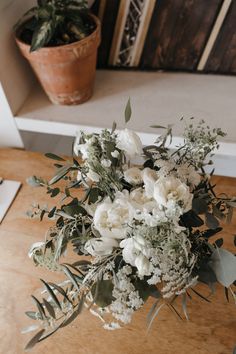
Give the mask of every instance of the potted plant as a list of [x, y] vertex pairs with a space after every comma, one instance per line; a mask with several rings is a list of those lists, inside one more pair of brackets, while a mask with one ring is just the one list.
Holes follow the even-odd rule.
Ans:
[[15, 26], [15, 36], [16, 42], [22, 54], [29, 62], [37, 76], [41, 84], [52, 103], [69, 105], [74, 104], [78, 104], [86, 101], [92, 96], [95, 74], [97, 53], [97, 49], [100, 43], [100, 23], [97, 17], [89, 13], [87, 0], [37, 0], [37, 5], [25, 13]]

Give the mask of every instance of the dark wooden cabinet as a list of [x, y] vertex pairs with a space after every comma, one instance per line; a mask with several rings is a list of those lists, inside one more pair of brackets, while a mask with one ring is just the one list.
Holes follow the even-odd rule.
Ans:
[[232, 74], [236, 73], [236, 0], [107, 0], [96, 0], [92, 9], [102, 20], [102, 41], [99, 52], [98, 61], [98, 67], [103, 68], [111, 67], [147, 70], [164, 70], [197, 71]]

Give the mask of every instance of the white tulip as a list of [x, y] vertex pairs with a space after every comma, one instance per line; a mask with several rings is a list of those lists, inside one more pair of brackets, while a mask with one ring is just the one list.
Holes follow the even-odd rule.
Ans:
[[142, 183], [142, 174], [140, 169], [136, 167], [131, 167], [133, 168], [130, 168], [124, 172], [124, 177], [126, 181], [132, 185], [134, 185]]
[[134, 132], [126, 128], [118, 133], [117, 143], [116, 147], [122, 150], [126, 153], [129, 158], [135, 157], [137, 155], [141, 155], [143, 152], [142, 143], [138, 135]]
[[114, 239], [109, 238], [105, 238], [101, 237], [102, 238], [95, 238], [87, 241], [84, 248], [90, 255], [95, 256], [105, 256], [111, 254], [113, 250], [113, 248], [118, 247], [118, 242]]

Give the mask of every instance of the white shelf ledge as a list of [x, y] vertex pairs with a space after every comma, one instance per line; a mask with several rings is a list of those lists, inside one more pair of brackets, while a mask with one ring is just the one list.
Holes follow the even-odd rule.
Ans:
[[165, 125], [169, 123], [175, 125], [177, 136], [181, 130], [179, 120], [182, 116], [188, 118], [193, 116], [199, 119], [205, 119], [211, 126], [218, 126], [227, 131], [228, 135], [226, 140], [230, 142], [236, 142], [235, 116], [236, 108], [235, 94], [236, 90], [236, 78], [227, 76], [204, 75], [175, 73], [132, 72], [122, 71], [98, 71], [96, 79], [95, 92], [91, 100], [79, 106], [56, 106], [51, 104], [46, 96], [38, 85], [33, 89], [16, 116], [16, 121], [19, 129], [34, 131], [71, 136], [75, 136], [75, 130], [83, 126], [96, 127], [100, 128], [111, 127], [113, 120], [117, 122], [119, 127], [124, 126], [123, 111], [128, 98], [131, 97], [133, 115], [129, 126], [136, 130], [145, 133], [153, 133], [152, 124], [158, 124]]
[[[198, 120], [203, 119], [213, 127], [220, 127], [228, 133], [217, 155], [236, 157], [236, 125], [235, 121], [236, 103], [235, 97], [236, 87], [236, 78], [227, 76], [204, 75], [175, 73], [132, 72], [122, 71], [98, 71], [96, 81], [94, 95], [90, 101], [78, 106], [58, 106], [52, 105], [42, 90], [38, 85], [33, 89], [15, 117], [17, 125], [20, 130], [68, 136], [74, 136], [79, 129], [90, 132], [112, 127], [113, 120], [117, 122], [119, 128], [124, 128], [124, 108], [128, 98], [131, 97], [133, 115], [128, 127], [139, 132], [144, 144], [151, 143], [158, 133], [150, 126], [156, 124], [161, 125], [174, 124], [174, 131], [176, 138], [182, 133], [182, 124], [178, 121], [182, 117], [186, 118], [194, 117]], [[174, 138], [174, 144], [178, 143], [180, 139]]]

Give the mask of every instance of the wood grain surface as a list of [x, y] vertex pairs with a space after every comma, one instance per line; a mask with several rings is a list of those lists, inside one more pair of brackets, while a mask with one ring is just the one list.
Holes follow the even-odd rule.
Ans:
[[[228, 304], [225, 299], [223, 289], [219, 287], [217, 293], [209, 304], [194, 297], [189, 306], [190, 321], [180, 321], [167, 309], [163, 309], [148, 335], [146, 335], [146, 314], [152, 303], [151, 299], [142, 310], [137, 312], [131, 325], [117, 331], [103, 331], [100, 321], [85, 310], [75, 322], [44, 342], [35, 347], [32, 353], [69, 354], [188, 354], [232, 354], [236, 341], [236, 309], [232, 301]], [[53, 172], [51, 161], [45, 158], [41, 154], [16, 150], [0, 150], [0, 175], [5, 178], [22, 181], [23, 186], [15, 201], [0, 228], [0, 354], [19, 354], [24, 353], [24, 347], [31, 335], [21, 335], [21, 329], [33, 323], [23, 313], [28, 310], [34, 309], [29, 294], [39, 294], [38, 290], [40, 286], [39, 277], [49, 280], [60, 279], [60, 275], [56, 275], [34, 266], [27, 256], [28, 250], [32, 243], [43, 239], [50, 222], [44, 222], [28, 219], [25, 213], [31, 203], [35, 201], [51, 204], [41, 188], [33, 189], [24, 182], [27, 177], [34, 174], [49, 178]], [[214, 179], [218, 184], [218, 192], [223, 191], [232, 195], [236, 195], [236, 179], [217, 177]], [[232, 225], [228, 226], [223, 233], [227, 247], [233, 249], [233, 241], [232, 234], [235, 234], [236, 218], [234, 217]], [[199, 287], [203, 294], [207, 294], [207, 289]]]

